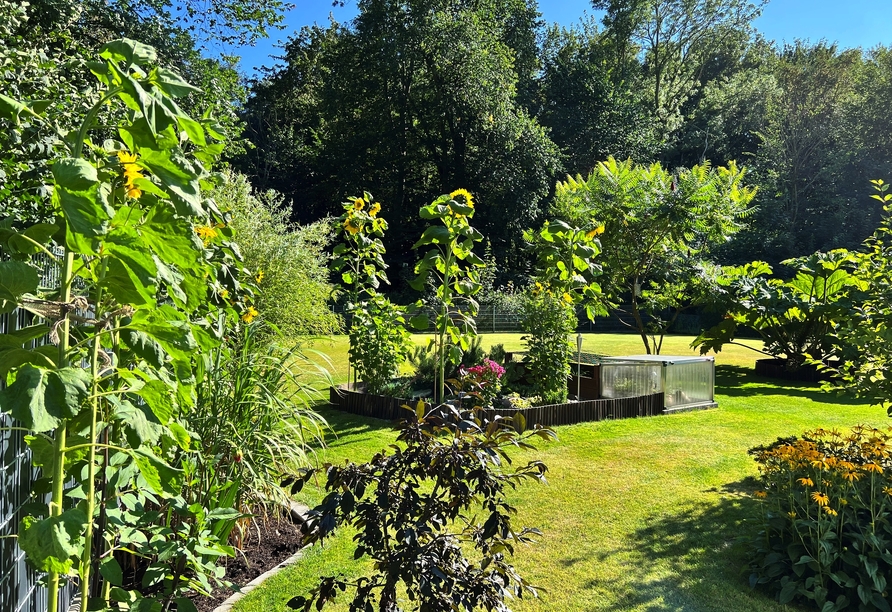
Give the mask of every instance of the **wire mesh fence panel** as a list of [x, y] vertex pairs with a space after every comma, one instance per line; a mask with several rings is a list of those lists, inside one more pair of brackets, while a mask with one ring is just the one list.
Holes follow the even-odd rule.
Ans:
[[[25, 433], [11, 428], [16, 425], [11, 417], [0, 412], [0, 612], [42, 612], [48, 608], [47, 591], [41, 583], [37, 572], [28, 565], [15, 537], [19, 523], [24, 515], [24, 505], [35, 502], [48, 502], [48, 497], [37, 497], [31, 492], [39, 474], [31, 463], [30, 451], [24, 439]], [[0, 314], [0, 335], [7, 334], [41, 322], [33, 314], [23, 309], [16, 309], [9, 313]], [[59, 268], [51, 258], [43, 253], [32, 258], [30, 263], [41, 272], [41, 287], [53, 287], [59, 283]], [[60, 597], [60, 610], [67, 610], [71, 603], [73, 588], [62, 589]], [[48, 336], [27, 343], [24, 348], [35, 348], [48, 342]], [[5, 377], [0, 380], [0, 388], [4, 387]], [[7, 258], [0, 252], [0, 260]]]

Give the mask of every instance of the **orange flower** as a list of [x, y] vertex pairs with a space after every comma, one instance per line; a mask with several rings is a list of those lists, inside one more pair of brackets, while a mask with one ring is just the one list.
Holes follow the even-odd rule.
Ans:
[[813, 492], [811, 496], [813, 500], [821, 507], [829, 505], [829, 499], [827, 495], [823, 493], [819, 492]]

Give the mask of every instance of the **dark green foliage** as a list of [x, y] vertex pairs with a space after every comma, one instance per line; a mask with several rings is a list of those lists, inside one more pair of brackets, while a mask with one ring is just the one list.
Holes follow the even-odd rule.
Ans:
[[491, 347], [488, 354], [488, 358], [505, 367], [506, 353], [503, 344], [499, 343]]
[[[525, 480], [544, 480], [545, 465], [536, 460], [512, 470], [507, 452], [512, 448], [529, 448], [531, 438], [553, 439], [551, 430], [537, 428], [525, 433], [522, 417], [517, 420], [482, 421], [474, 411], [461, 411], [444, 405], [425, 415], [423, 402], [419, 402], [414, 417], [405, 422], [392, 451], [379, 453], [368, 463], [326, 467], [326, 498], [310, 512], [304, 527], [307, 542], [325, 541], [337, 528], [350, 525], [357, 530], [355, 558], [367, 557], [375, 561], [373, 574], [353, 580], [340, 576], [324, 577], [308, 596], [296, 596], [288, 604], [292, 609], [317, 610], [348, 589], [352, 610], [402, 611], [404, 593], [410, 602], [406, 610], [442, 611], [471, 610], [507, 611], [506, 598], [538, 595], [536, 589], [517, 574], [509, 562], [517, 544], [530, 542], [539, 530], [528, 528], [519, 529], [512, 525], [514, 510], [505, 496]], [[310, 471], [297, 486], [315, 476]]]
[[852, 254], [842, 250], [829, 253], [816, 253], [808, 257], [782, 262], [796, 273], [791, 280], [768, 276], [773, 271], [765, 262], [755, 262], [739, 267], [731, 267], [724, 269], [717, 288], [717, 302], [724, 302], [725, 318], [717, 325], [699, 335], [692, 344], [704, 354], [711, 350], [719, 352], [724, 344], [733, 342], [739, 327], [755, 330], [764, 340], [765, 354], [786, 359], [788, 369], [794, 370], [810, 359], [820, 361], [828, 355], [832, 346], [831, 334], [836, 324], [849, 317], [848, 292], [860, 282], [846, 269], [852, 260]]
[[409, 261], [405, 254], [423, 228], [416, 215], [419, 204], [460, 186], [472, 191], [477, 202], [476, 226], [491, 238], [495, 255], [502, 259], [522, 232], [541, 212], [558, 167], [557, 149], [521, 102], [535, 72], [535, 9], [527, 1], [462, 3], [454, 0], [395, 2], [391, 0], [364, 0], [358, 3], [359, 15], [352, 23], [304, 30], [294, 36], [285, 48], [286, 65], [258, 82], [244, 112], [249, 138], [258, 146], [236, 162], [260, 186], [274, 188], [296, 201], [309, 203], [294, 212], [304, 222], [329, 214], [342, 195], [366, 186], [388, 204], [388, 219], [394, 229], [386, 243], [397, 265]]
[[658, 148], [652, 123], [648, 118], [639, 87], [635, 89], [633, 80], [617, 82], [616, 74], [622, 68], [613, 66], [610, 60], [613, 51], [606, 35], [597, 32], [593, 24], [584, 24], [582, 28], [567, 30], [554, 26], [549, 29], [543, 45], [543, 72], [541, 78], [541, 96], [543, 108], [538, 120], [550, 130], [549, 136], [562, 151], [563, 170], [570, 175], [589, 173], [597, 162], [610, 156], [622, 159], [630, 158], [640, 161], [651, 159]]

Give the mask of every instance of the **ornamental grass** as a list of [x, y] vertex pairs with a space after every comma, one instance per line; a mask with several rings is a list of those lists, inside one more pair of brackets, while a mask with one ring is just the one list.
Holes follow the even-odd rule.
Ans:
[[763, 486], [755, 495], [763, 504], [763, 530], [751, 545], [750, 582], [767, 586], [783, 605], [794, 601], [810, 602], [825, 612], [854, 609], [864, 612], [890, 610], [887, 576], [892, 575], [892, 427], [884, 430], [857, 425], [848, 433], [818, 429], [796, 437], [780, 439], [768, 446], [754, 448], [750, 452], [759, 464]]

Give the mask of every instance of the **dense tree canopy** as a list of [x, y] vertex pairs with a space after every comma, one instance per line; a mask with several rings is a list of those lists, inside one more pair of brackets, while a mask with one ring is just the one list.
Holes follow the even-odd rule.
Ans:
[[423, 227], [416, 210], [439, 195], [461, 187], [471, 190], [478, 205], [475, 223], [491, 243], [499, 273], [496, 283], [527, 278], [530, 264], [517, 246], [523, 229], [540, 223], [563, 176], [588, 173], [608, 157], [640, 163], [660, 162], [667, 171], [709, 162], [717, 167], [733, 161], [748, 170], [748, 182], [759, 187], [747, 226], [713, 252], [720, 263], [737, 264], [757, 258], [773, 264], [820, 250], [857, 246], [878, 227], [882, 207], [869, 198], [869, 180], [892, 175], [892, 117], [885, 110], [892, 91], [892, 51], [884, 47], [843, 50], [822, 41], [778, 45], [761, 37], [751, 25], [764, 3], [759, 0], [592, 0], [600, 22], [589, 18], [572, 27], [544, 26], [536, 0], [357, 0], [358, 17], [348, 22], [309, 27], [293, 34], [283, 51], [282, 64], [251, 83], [249, 96], [231, 58], [219, 55], [220, 43], [255, 41], [281, 25], [286, 0], [180, 0], [34, 0], [30, 5], [0, 0], [0, 85], [12, 97], [50, 100], [60, 109], [58, 131], [24, 124], [21, 139], [0, 133], [0, 206], [19, 215], [37, 214], [48, 191], [37, 179], [67, 126], [64, 118], [92, 99], [87, 82], [74, 77], [77, 51], [123, 35], [155, 45], [161, 58], [203, 89], [182, 103], [193, 115], [213, 112], [230, 133], [248, 127], [226, 154], [261, 189], [273, 188], [285, 195], [295, 221], [311, 222], [334, 213], [345, 196], [369, 190], [376, 194], [392, 227], [387, 246], [395, 260], [394, 287], [408, 279], [409, 247]]
[[285, 65], [254, 85], [254, 95], [246, 106], [247, 134], [258, 147], [239, 160], [240, 166], [264, 186], [273, 187], [295, 200], [295, 214], [301, 221], [327, 214], [343, 196], [369, 189], [380, 199], [392, 227], [391, 250], [399, 258], [418, 234], [417, 210], [424, 201], [459, 187], [471, 190], [477, 203], [476, 225], [492, 240], [494, 250], [502, 255], [539, 214], [558, 167], [558, 151], [541, 126], [529, 115], [520, 98], [528, 95], [538, 57], [535, 42], [538, 14], [526, 1], [458, 3], [453, 0], [361, 0], [359, 16], [350, 24], [304, 29], [286, 45]]

